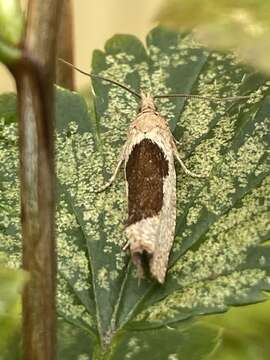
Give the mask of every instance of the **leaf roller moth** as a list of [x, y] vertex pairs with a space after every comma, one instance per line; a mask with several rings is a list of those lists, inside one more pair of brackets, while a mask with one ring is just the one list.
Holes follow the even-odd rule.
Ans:
[[160, 283], [164, 282], [167, 269], [169, 256], [174, 240], [176, 216], [176, 178], [174, 162], [174, 157], [178, 160], [186, 173], [192, 176], [200, 176], [189, 171], [180, 158], [177, 149], [174, 138], [170, 130], [167, 121], [157, 112], [152, 96], [141, 93], [141, 110], [131, 123], [128, 132], [126, 141], [123, 146], [117, 166], [111, 180], [101, 189], [103, 190], [112, 184], [122, 163], [124, 163], [127, 196], [128, 200], [128, 217], [125, 228], [125, 233], [128, 240], [125, 249], [129, 249], [133, 263], [137, 266], [138, 278], [144, 278], [144, 258], [147, 262], [151, 276]]

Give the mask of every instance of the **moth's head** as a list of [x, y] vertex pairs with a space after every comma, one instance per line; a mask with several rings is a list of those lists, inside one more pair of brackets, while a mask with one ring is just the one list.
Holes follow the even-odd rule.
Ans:
[[149, 111], [155, 111], [156, 109], [156, 108], [153, 97], [149, 94], [146, 94], [142, 92], [141, 95], [140, 112]]

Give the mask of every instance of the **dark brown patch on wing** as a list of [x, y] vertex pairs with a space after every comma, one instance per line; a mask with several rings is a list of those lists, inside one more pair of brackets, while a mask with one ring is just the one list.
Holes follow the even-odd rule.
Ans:
[[168, 174], [168, 160], [166, 160], [163, 152], [159, 146], [148, 139], [144, 139], [140, 143], [135, 145], [130, 155], [126, 165], [126, 174], [128, 185], [128, 215], [127, 226], [137, 222], [142, 219], [155, 216], [160, 212], [163, 202], [163, 180]]

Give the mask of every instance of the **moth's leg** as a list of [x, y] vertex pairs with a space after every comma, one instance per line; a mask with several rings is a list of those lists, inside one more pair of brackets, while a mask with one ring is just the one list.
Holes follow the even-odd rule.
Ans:
[[174, 153], [174, 155], [177, 160], [186, 174], [191, 176], [194, 177], [205, 177], [208, 175], [204, 174], [198, 174], [194, 173], [189, 170], [188, 169], [180, 157], [180, 156], [177, 150], [176, 146], [175, 146], [173, 151]]
[[121, 151], [120, 155], [118, 159], [118, 162], [113, 174], [110, 179], [109, 179], [107, 183], [104, 184], [101, 188], [96, 191], [98, 193], [103, 191], [112, 185], [112, 184], [116, 178], [116, 177], [121, 166], [124, 160], [125, 156], [125, 150], [126, 146], [124, 145]]
[[130, 246], [129, 241], [128, 239], [122, 249], [124, 250], [122, 251], [124, 251], [128, 250], [129, 246]]
[[174, 143], [175, 141], [176, 146], [182, 146], [182, 142], [173, 137]]

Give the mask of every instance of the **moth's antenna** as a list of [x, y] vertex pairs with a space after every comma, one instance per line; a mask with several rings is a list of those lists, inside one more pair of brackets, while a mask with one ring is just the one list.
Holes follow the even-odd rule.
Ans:
[[179, 93], [181, 94], [175, 94], [161, 95], [157, 95], [153, 97], [156, 98], [175, 98], [179, 97], [184, 98], [192, 98], [205, 100], [212, 101], [231, 101], [250, 98], [250, 96], [244, 96], [226, 97], [215, 97], [196, 95], [189, 94], [185, 94]]
[[83, 74], [95, 79], [98, 79], [109, 82], [122, 88], [129, 92], [140, 99], [141, 99], [141, 95], [136, 92], [128, 87], [122, 84], [117, 81], [106, 78], [99, 75], [88, 73], [80, 69], [74, 65], [61, 58], [58, 58], [58, 60], [70, 67], [74, 69]]

